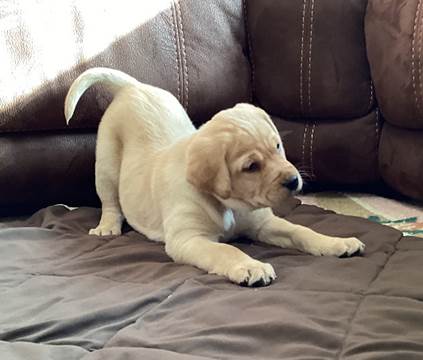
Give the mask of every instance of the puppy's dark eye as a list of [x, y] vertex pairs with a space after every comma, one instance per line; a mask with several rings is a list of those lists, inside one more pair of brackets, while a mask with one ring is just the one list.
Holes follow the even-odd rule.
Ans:
[[280, 149], [281, 146], [279, 142], [276, 146], [277, 150], [281, 150]]
[[260, 170], [260, 164], [257, 162], [252, 162], [249, 166], [243, 169], [244, 172], [250, 172], [248, 173], [256, 172]]

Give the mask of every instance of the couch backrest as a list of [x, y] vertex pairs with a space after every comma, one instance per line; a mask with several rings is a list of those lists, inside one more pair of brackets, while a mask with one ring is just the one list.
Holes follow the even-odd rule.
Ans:
[[294, 131], [286, 139], [287, 152], [293, 161], [308, 174], [307, 179], [323, 183], [350, 184], [360, 184], [378, 181], [377, 154], [381, 123], [378, 112], [366, 54], [364, 27], [367, 0], [306, 0], [302, 1], [246, 0], [248, 33], [253, 73], [253, 89], [255, 101], [272, 115], [280, 128]]
[[252, 101], [265, 109], [273, 118], [281, 132], [292, 131], [285, 139], [288, 157], [306, 174], [306, 180], [328, 184], [368, 184], [380, 181], [380, 176], [395, 188], [408, 195], [423, 199], [422, 120], [423, 8], [418, 0], [409, 1], [404, 7], [401, 0], [314, 0], [292, 1], [268, 0], [155, 0], [111, 2], [71, 0], [56, 3], [45, 0], [30, 2], [20, 0], [8, 3], [0, 13], [0, 52], [0, 210], [32, 204], [38, 206], [59, 202], [79, 205], [95, 199], [94, 182], [94, 153], [96, 129], [101, 116], [110, 101], [110, 95], [100, 87], [93, 87], [81, 100], [70, 126], [66, 128], [63, 113], [63, 101], [70, 84], [85, 69], [95, 66], [106, 66], [122, 70], [143, 81], [169, 90], [179, 99], [197, 126], [209, 119], [213, 114], [238, 102]]
[[417, 0], [398, 1], [369, 0], [365, 26], [368, 57], [376, 90], [376, 94], [383, 116], [386, 121], [383, 128], [379, 150], [379, 169], [384, 180], [394, 188], [404, 194], [423, 200], [423, 47], [423, 7], [422, 2]]
[[[176, 1], [169, 0], [104, 2], [79, 0], [55, 2], [45, 1], [30, 2], [22, 0], [13, 2], [2, 13], [0, 34], [2, 55], [2, 65], [0, 69], [0, 132], [56, 130], [66, 128], [63, 115], [63, 99], [72, 81], [85, 69], [95, 66], [106, 66], [123, 70], [141, 81], [165, 88], [176, 95], [195, 121], [203, 121], [219, 110], [250, 98], [248, 61], [244, 54], [246, 45], [243, 25], [241, 1], [216, 0], [208, 2], [199, 2], [194, 0]], [[95, 128], [108, 102], [108, 94], [98, 88], [83, 98], [71, 126], [73, 128]]]
[[21, 0], [7, 3], [0, 12], [0, 156], [0, 208], [7, 208], [12, 205], [41, 204], [55, 202], [82, 203], [88, 193], [94, 193], [93, 179], [95, 131], [102, 114], [110, 100], [110, 95], [100, 87], [93, 87], [80, 101], [70, 127], [66, 127], [63, 112], [64, 99], [71, 82], [85, 69], [96, 66], [105, 66], [122, 70], [142, 81], [171, 91], [180, 101], [197, 124], [203, 122], [220, 110], [251, 99], [250, 76], [242, 4], [241, 0], [184, 1], [156, 0], [107, 2], [78, 0], [54, 2], [45, 0], [34, 2]]

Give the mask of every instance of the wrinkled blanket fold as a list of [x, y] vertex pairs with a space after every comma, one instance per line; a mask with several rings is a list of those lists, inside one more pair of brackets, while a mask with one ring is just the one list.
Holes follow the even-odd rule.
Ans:
[[163, 245], [149, 240], [128, 228], [118, 237], [97, 237], [87, 235], [87, 231], [98, 222], [100, 211], [91, 207], [70, 210], [63, 206], [54, 206], [41, 210], [28, 219], [0, 225], [0, 358], [6, 360], [177, 359], [396, 359], [423, 359], [423, 239], [403, 236], [398, 230], [360, 218], [344, 216], [312, 206], [299, 205], [287, 215], [287, 219], [330, 235], [359, 237], [367, 246], [364, 256], [350, 258], [318, 257], [259, 243], [251, 244], [242, 240], [233, 244], [256, 258], [273, 264], [279, 278], [269, 287], [252, 289], [239, 287], [218, 276], [206, 274], [197, 268], [173, 263], [164, 252]]

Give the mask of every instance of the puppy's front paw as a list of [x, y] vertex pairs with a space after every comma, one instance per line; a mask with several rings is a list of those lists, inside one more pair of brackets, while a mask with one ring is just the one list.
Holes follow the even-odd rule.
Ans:
[[354, 237], [350, 237], [352, 238], [341, 238], [339, 239], [344, 240], [344, 246], [347, 248], [344, 248], [344, 252], [338, 256], [342, 258], [349, 257], [362, 254], [363, 253], [365, 248], [365, 244], [363, 243], [358, 239]]
[[270, 285], [270, 284], [276, 277], [276, 275], [272, 265], [252, 259], [247, 261], [240, 263], [230, 270], [228, 275], [230, 280], [242, 286], [257, 287]]
[[100, 224], [95, 228], [89, 230], [89, 235], [105, 236], [112, 235], [121, 235], [121, 224], [119, 223], [111, 223], [107, 224]]
[[352, 237], [348, 238], [330, 237], [326, 237], [321, 240], [314, 243], [309, 250], [310, 253], [317, 256], [329, 256], [348, 257], [361, 254], [364, 250], [365, 246], [361, 241], [356, 238]]
[[124, 219], [120, 212], [116, 211], [106, 211], [108, 212], [103, 212], [98, 227], [89, 230], [89, 235], [105, 236], [114, 235], [120, 235], [121, 233], [122, 223]]

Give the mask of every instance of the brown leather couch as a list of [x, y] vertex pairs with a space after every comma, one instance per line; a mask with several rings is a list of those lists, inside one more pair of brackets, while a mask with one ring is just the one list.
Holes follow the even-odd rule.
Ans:
[[96, 203], [94, 184], [94, 155], [96, 127], [111, 97], [100, 87], [93, 88], [83, 97], [69, 128], [64, 124], [63, 103], [67, 89], [78, 74], [89, 67], [106, 66], [122, 70], [145, 82], [165, 88], [176, 95], [198, 126], [218, 111], [239, 102], [254, 102], [270, 113], [281, 131], [292, 131], [285, 138], [288, 156], [306, 173], [312, 182], [337, 185], [365, 185], [385, 181], [396, 190], [416, 198], [423, 199], [423, 101], [422, 78], [423, 8], [419, 1], [343, 0], [279, 1], [275, 0], [151, 1], [132, 2], [126, 1], [101, 3], [77, 0], [70, 2], [39, 2], [13, 1], [2, 9], [0, 35], [0, 207], [3, 214], [60, 202], [72, 205]]

